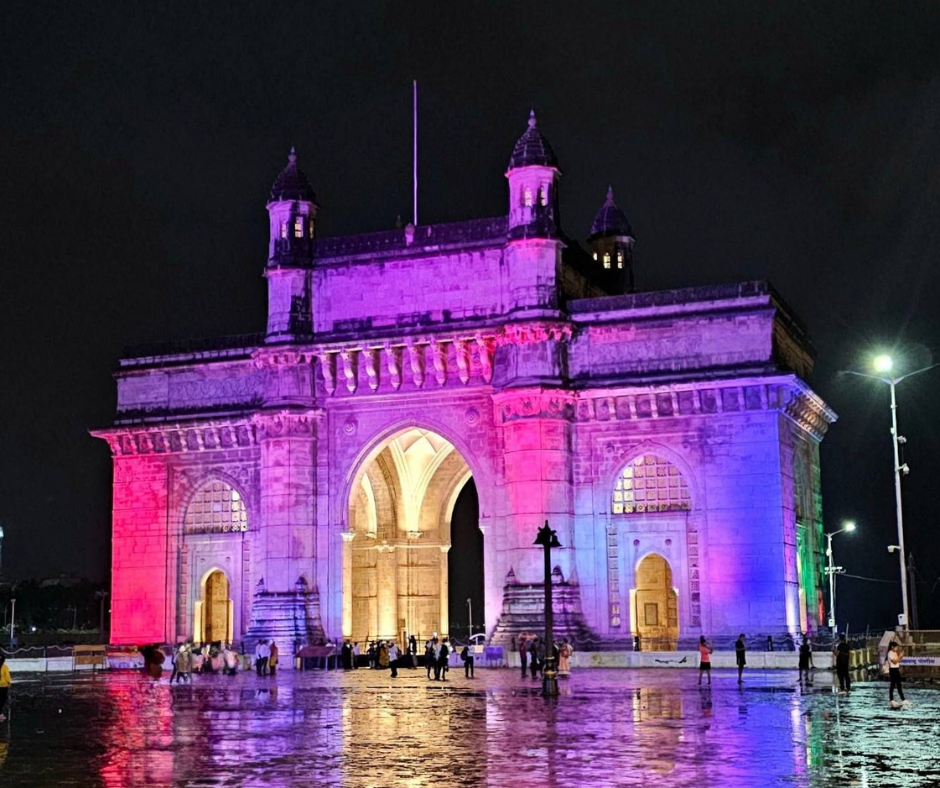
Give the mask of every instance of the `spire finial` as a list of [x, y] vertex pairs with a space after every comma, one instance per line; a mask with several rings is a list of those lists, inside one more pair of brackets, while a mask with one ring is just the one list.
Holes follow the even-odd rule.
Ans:
[[530, 111], [528, 121], [528, 127], [534, 129], [537, 125], [536, 113], [533, 107]]
[[607, 190], [606, 197], [606, 204], [610, 205], [614, 205], [614, 195], [612, 185], [609, 185]]
[[288, 158], [289, 164], [295, 164], [297, 159], [296, 148], [292, 145]]

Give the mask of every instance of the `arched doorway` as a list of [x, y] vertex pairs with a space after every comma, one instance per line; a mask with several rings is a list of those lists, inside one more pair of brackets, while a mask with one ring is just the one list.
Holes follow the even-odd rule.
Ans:
[[636, 568], [636, 587], [634, 591], [634, 620], [635, 632], [640, 636], [643, 650], [676, 650], [679, 631], [677, 590], [673, 587], [672, 569], [668, 563], [661, 555], [651, 554], [644, 558]]
[[232, 602], [230, 598], [228, 577], [220, 570], [215, 570], [208, 575], [203, 586], [201, 610], [202, 636], [198, 640], [209, 643], [218, 641], [231, 642], [232, 624]]
[[348, 529], [344, 536], [343, 599], [343, 637], [362, 643], [376, 639], [393, 639], [401, 643], [412, 634], [421, 642], [435, 633], [449, 635], [449, 555], [451, 547], [451, 521], [458, 496], [472, 476], [468, 464], [452, 443], [433, 431], [410, 427], [386, 440], [366, 458], [352, 483], [348, 505]]

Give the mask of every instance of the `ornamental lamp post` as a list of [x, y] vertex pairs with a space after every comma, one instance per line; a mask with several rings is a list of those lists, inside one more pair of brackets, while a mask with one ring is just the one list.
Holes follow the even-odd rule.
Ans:
[[547, 697], [559, 695], [555, 664], [553, 634], [553, 616], [551, 570], [551, 549], [562, 547], [554, 530], [550, 529], [547, 519], [545, 525], [538, 530], [537, 538], [533, 544], [543, 546], [544, 561], [545, 627], [546, 657], [542, 673], [542, 695]]
[[891, 430], [893, 451], [894, 479], [899, 562], [901, 579], [902, 613], [898, 622], [900, 626], [907, 629], [909, 620], [909, 613], [906, 558], [905, 554], [901, 486], [901, 476], [909, 474], [910, 470], [907, 464], [901, 464], [899, 446], [906, 443], [906, 438], [898, 434], [897, 415], [896, 386], [903, 380], [930, 370], [939, 365], [935, 364], [895, 377], [888, 377], [894, 365], [893, 359], [888, 354], [880, 354], [873, 359], [873, 369], [876, 374], [864, 373], [852, 370], [845, 370], [849, 374], [878, 381], [888, 384], [890, 388], [890, 403], [892, 422]]
[[827, 559], [826, 573], [829, 580], [829, 595], [830, 605], [828, 623], [834, 639], [837, 634], [836, 614], [835, 599], [835, 574], [845, 572], [842, 567], [833, 565], [833, 561], [832, 540], [834, 536], [844, 532], [852, 532], [856, 530], [856, 525], [854, 521], [845, 521], [841, 529], [834, 532], [828, 532], [825, 534], [827, 541], [826, 555]]

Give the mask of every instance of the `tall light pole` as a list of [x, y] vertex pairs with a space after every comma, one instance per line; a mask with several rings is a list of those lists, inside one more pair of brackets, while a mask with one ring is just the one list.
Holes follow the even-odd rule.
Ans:
[[471, 598], [467, 598], [466, 602], [468, 607], [468, 635], [471, 640], [473, 635], [472, 628], [472, 602]]
[[834, 532], [828, 532], [825, 534], [827, 541], [826, 555], [827, 559], [826, 573], [829, 579], [829, 588], [830, 606], [828, 622], [834, 638], [837, 633], [835, 597], [835, 575], [844, 571], [842, 567], [832, 565], [833, 561], [832, 540], [834, 536], [844, 532], [853, 532], [856, 528], [856, 524], [852, 521], [848, 521], [844, 523], [842, 528]]
[[534, 544], [543, 547], [544, 555], [545, 640], [546, 657], [542, 672], [542, 696], [557, 696], [559, 692], [555, 667], [553, 633], [553, 616], [551, 570], [551, 549], [562, 547], [554, 530], [550, 529], [547, 519], [544, 526], [539, 530]]
[[902, 600], [902, 616], [899, 621], [900, 625], [907, 629], [909, 620], [907, 573], [904, 540], [901, 483], [901, 476], [910, 473], [907, 464], [901, 465], [899, 446], [906, 443], [906, 439], [898, 434], [897, 417], [896, 386], [905, 379], [932, 369], [939, 364], [934, 364], [897, 377], [887, 377], [893, 367], [893, 360], [889, 355], [881, 354], [874, 358], [873, 367], [876, 374], [871, 374], [850, 370], [845, 371], [849, 374], [880, 381], [890, 386], [890, 404], [892, 420], [891, 434], [892, 438], [894, 465], [895, 493], [898, 546]]
[[14, 640], [14, 631], [15, 609], [15, 598], [11, 598], [11, 607], [10, 630], [10, 644], [12, 647]]

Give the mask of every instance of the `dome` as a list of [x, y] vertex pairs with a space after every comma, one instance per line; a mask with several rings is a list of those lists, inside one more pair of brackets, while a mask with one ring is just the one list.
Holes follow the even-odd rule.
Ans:
[[311, 185], [306, 176], [297, 165], [297, 155], [293, 146], [288, 157], [288, 164], [280, 173], [272, 186], [270, 195], [269, 202], [289, 201], [300, 200], [310, 202], [316, 202], [315, 194]]
[[508, 166], [508, 170], [529, 166], [538, 166], [557, 167], [558, 163], [556, 155], [551, 146], [537, 128], [537, 122], [534, 110], [531, 110], [528, 121], [528, 128], [515, 144]]
[[591, 229], [591, 236], [626, 236], [633, 237], [632, 228], [626, 215], [615, 203], [612, 187], [609, 187], [607, 193], [605, 202], [595, 216]]

